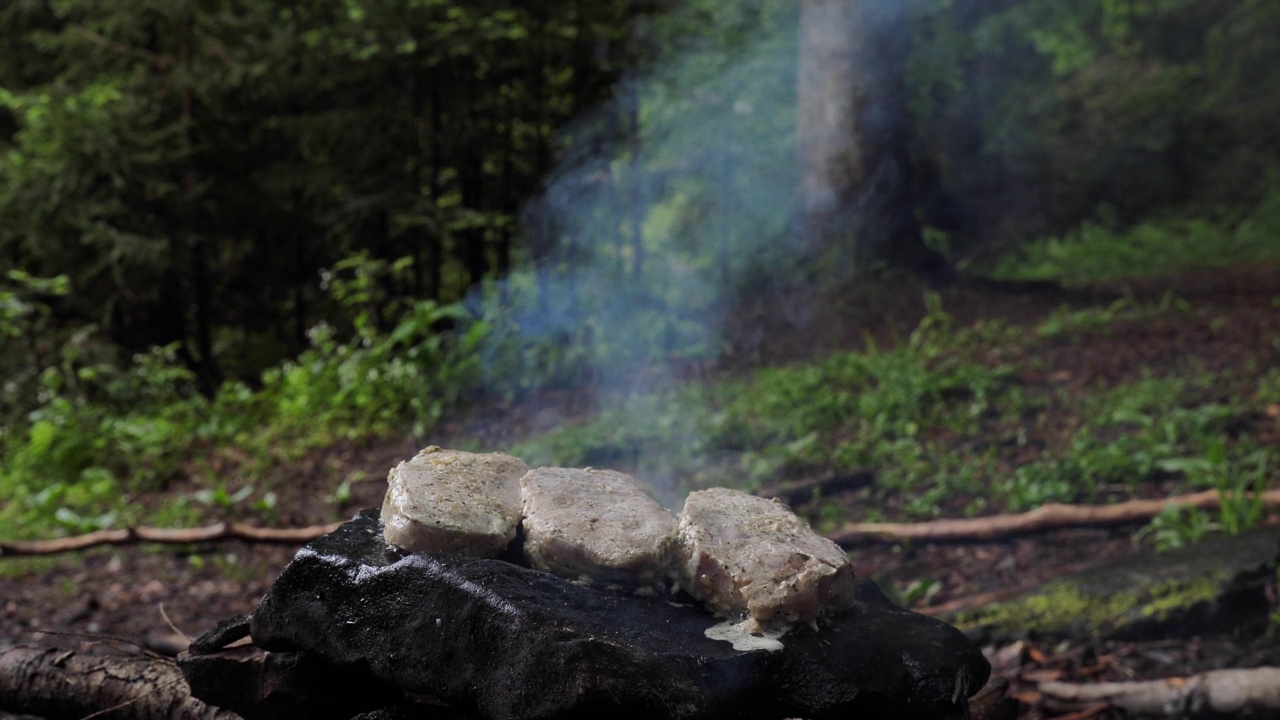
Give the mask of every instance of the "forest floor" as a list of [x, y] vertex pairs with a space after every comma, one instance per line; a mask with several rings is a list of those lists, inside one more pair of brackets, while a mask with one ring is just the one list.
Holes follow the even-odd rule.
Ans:
[[[0, 642], [72, 645], [95, 642], [108, 635], [162, 650], [182, 644], [178, 632], [194, 638], [227, 616], [250, 612], [297, 548], [227, 541], [193, 546], [122, 546], [45, 558], [0, 558]], [[1069, 392], [1086, 393], [1108, 379], [1181, 372], [1190, 356], [1211, 367], [1260, 362], [1263, 368], [1275, 366], [1280, 334], [1280, 270], [1253, 268], [1170, 279], [1124, 288], [1125, 292], [1153, 297], [1172, 291], [1200, 312], [1159, 317], [1118, 334], [1091, 335], [1044, 348], [1039, 382], [1056, 383]], [[935, 604], [985, 593], [1034, 588], [1052, 578], [1134, 552], [1133, 527], [1061, 530], [1002, 542], [916, 546], [868, 545], [850, 551], [857, 574], [907, 585], [912, 580], [937, 581], [939, 592], [918, 602]], [[1098, 646], [1022, 644], [989, 648], [997, 672], [1008, 674], [1027, 700], [1035, 678], [1127, 680], [1167, 676], [1198, 669], [1257, 664], [1261, 647], [1226, 637]], [[797, 361], [864, 342], [863, 329], [882, 337], [907, 334], [925, 311], [919, 299], [903, 299], [866, 297], [861, 317], [834, 317], [817, 310], [798, 321], [763, 310], [741, 313], [735, 331], [740, 352], [725, 367], [689, 370], [692, 375], [736, 372], [757, 365]], [[280, 473], [272, 519], [277, 526], [301, 526], [327, 522], [381, 502], [386, 470], [415, 452], [419, 443], [407, 438], [392, 443], [319, 449]], [[449, 422], [431, 442], [502, 449], [526, 433], [592, 410], [569, 398], [543, 395], [518, 407], [489, 408]], [[1027, 325], [1041, 321], [1062, 304], [1105, 305], [1121, 291], [1117, 287], [1074, 296], [1031, 288], [1020, 291], [971, 288], [947, 291], [947, 309], [963, 324], [991, 318]], [[1264, 420], [1249, 430], [1280, 444], [1280, 423]], [[194, 492], [202, 481], [196, 477], [167, 489], [170, 496]], [[1050, 717], [1032, 705], [1021, 717]], [[332, 499], [341, 480], [349, 480], [339, 500]], [[1162, 488], [1152, 486], [1145, 494], [1159, 496]]]

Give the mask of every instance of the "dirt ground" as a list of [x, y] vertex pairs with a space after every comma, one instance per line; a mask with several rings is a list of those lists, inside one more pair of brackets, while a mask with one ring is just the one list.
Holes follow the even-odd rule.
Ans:
[[[0, 558], [0, 645], [20, 643], [77, 646], [111, 636], [169, 653], [225, 618], [250, 611], [297, 548], [239, 542], [221, 542], [194, 546], [131, 546], [98, 549], [46, 559]], [[1201, 368], [1261, 359], [1264, 368], [1274, 365], [1279, 352], [1272, 339], [1280, 336], [1280, 272], [1267, 268], [1164, 281], [1128, 290], [1154, 297], [1173, 289], [1199, 312], [1135, 327], [1124, 337], [1046, 348], [1042, 365], [1054, 371], [1056, 380], [1086, 390], [1102, 378], [1131, 378], [1145, 368], [1174, 373], [1194, 362]], [[940, 581], [942, 590], [931, 602], [939, 603], [984, 593], [1006, 593], [1035, 587], [1048, 579], [1132, 552], [1132, 528], [1067, 530], [1000, 543], [902, 548], [882, 545], [859, 547], [851, 553], [857, 574], [905, 583], [918, 578]], [[1148, 643], [1114, 643], [1100, 646], [1016, 644], [988, 648], [996, 672], [1013, 680], [1013, 692], [1029, 702], [1021, 718], [1053, 717], [1038, 706], [1033, 683], [1043, 679], [1081, 680], [1163, 677], [1211, 668], [1280, 663], [1275, 644], [1256, 638], [1176, 638]], [[362, 470], [366, 477], [351, 484], [351, 498], [337, 510], [346, 517], [359, 508], [380, 505], [386, 469], [415, 452], [417, 443], [409, 439], [374, 447], [339, 447], [313, 453], [291, 470], [276, 507], [278, 526], [298, 526], [333, 521], [335, 505], [315, 499], [333, 493], [337, 480]], [[741, 365], [794, 359], [797, 346], [811, 353], [857, 343], [862, 336], [849, 316], [827, 317], [820, 311], [797, 322], [758, 318], [773, 338], [765, 345], [744, 340], [734, 362]], [[1083, 304], [1104, 301], [1107, 295], [1071, 296], [960, 290], [946, 305], [962, 322], [989, 316], [1030, 323], [1064, 303]], [[532, 405], [453, 420], [443, 440], [468, 439], [498, 450], [520, 433], [582, 410], [571, 408], [549, 413]], [[908, 327], [924, 310], [906, 303], [890, 313], [860, 318], [872, 328]], [[540, 398], [549, 406], [568, 401]], [[1280, 443], [1279, 423], [1270, 431]], [[822, 328], [821, 341], [814, 341], [815, 328]], [[169, 492], [191, 492], [178, 485]]]

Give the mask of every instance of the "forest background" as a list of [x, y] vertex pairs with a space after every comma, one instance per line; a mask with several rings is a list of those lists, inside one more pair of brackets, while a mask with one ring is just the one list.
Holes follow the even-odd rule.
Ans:
[[[796, 288], [821, 287], [834, 294], [875, 283], [914, 288], [972, 278], [1074, 283], [1280, 259], [1280, 7], [1268, 0], [927, 0], [863, 3], [882, 42], [872, 106], [894, 151], [875, 166], [861, 198], [885, 186], [911, 227], [876, 244], [868, 232], [847, 232], [816, 248], [797, 242], [797, 58], [804, 52], [803, 3], [779, 0], [649, 2], [381, 0], [257, 1], [10, 0], [0, 17], [0, 195], [0, 532], [11, 538], [78, 532], [140, 521], [136, 498], [233, 457], [240, 483], [205, 488], [215, 506], [249, 499], [254, 476], [316, 448], [407, 433], [427, 439], [443, 418], [481, 404], [509, 406], [558, 391], [615, 397], [655, 393], [693, 367], [759, 363], [761, 339], [741, 330], [755, 307], [772, 304], [780, 315], [802, 315]], [[761, 440], [782, 450], [741, 456], [738, 469], [760, 477], [809, 458], [817, 436], [806, 430]], [[723, 412], [711, 420], [719, 434], [688, 452], [750, 436]], [[923, 243], [948, 271], [901, 260], [902, 237]], [[187, 524], [197, 511], [185, 504], [146, 519], [159, 524]], [[822, 381], [785, 402], [824, 408]], [[915, 420], [875, 436], [881, 444], [913, 437]], [[269, 517], [275, 495], [257, 491], [253, 508]], [[874, 458], [862, 453], [823, 462], [859, 466]], [[1068, 488], [1024, 500], [1076, 499]], [[960, 377], [969, 396], [986, 391]]]

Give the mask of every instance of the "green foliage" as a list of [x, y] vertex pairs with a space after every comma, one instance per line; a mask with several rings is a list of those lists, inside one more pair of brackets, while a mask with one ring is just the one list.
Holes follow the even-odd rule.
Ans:
[[1105, 331], [1111, 324], [1117, 315], [1130, 307], [1129, 300], [1122, 299], [1105, 308], [1088, 308], [1080, 310], [1074, 310], [1068, 307], [1064, 307], [1055, 312], [1037, 327], [1037, 334], [1044, 339], [1058, 338], [1069, 341], [1076, 338]]
[[883, 577], [875, 579], [880, 588], [892, 602], [902, 607], [909, 608], [928, 604], [933, 597], [942, 589], [942, 582], [935, 580], [928, 581], [919, 579], [909, 582], [905, 588], [901, 588], [891, 578]]
[[352, 319], [313, 282], [317, 273], [364, 249], [383, 262], [409, 258], [386, 293], [400, 300], [429, 299], [446, 306], [465, 297], [472, 284], [506, 270], [517, 257], [515, 215], [554, 160], [555, 129], [605, 98], [620, 63], [628, 59], [625, 5], [367, 0], [285, 5], [221, 0], [162, 9], [121, 0], [68, 0], [57, 3], [16, 2], [0, 6], [9, 41], [0, 53], [0, 248], [5, 262], [46, 276], [65, 275], [79, 292], [62, 298], [60, 316], [75, 324], [97, 323], [102, 343], [119, 345], [126, 355], [178, 342], [178, 357], [198, 374], [202, 393], [212, 396], [224, 377], [254, 384], [262, 371], [309, 348], [305, 330], [324, 319], [342, 327]]
[[[212, 400], [197, 392], [195, 374], [178, 360], [174, 345], [135, 357], [125, 366], [92, 361], [80, 351], [88, 339], [76, 335], [48, 354], [45, 367], [37, 369], [39, 397], [0, 437], [0, 456], [7, 460], [0, 474], [0, 520], [15, 534], [32, 534], [47, 526], [75, 532], [138, 520], [131, 496], [159, 488], [188, 469], [202, 450], [235, 446], [266, 462], [293, 459], [309, 447], [380, 436], [410, 425], [423, 434], [479, 383], [476, 348], [486, 332], [482, 324], [456, 334], [442, 334], [439, 325], [466, 317], [462, 308], [425, 301], [398, 304], [376, 296], [377, 279], [398, 266], [357, 256], [336, 266], [329, 278], [335, 301], [351, 308], [355, 322], [348, 338], [340, 340], [336, 329], [323, 324], [312, 330], [312, 345], [295, 360], [265, 372], [256, 390], [243, 383], [226, 383]], [[239, 507], [251, 491], [250, 485], [233, 494], [220, 484], [196, 493], [198, 502], [223, 512]], [[10, 303], [17, 325], [42, 317], [38, 305]], [[276, 499], [269, 491], [251, 505], [253, 510], [270, 516]], [[370, 314], [375, 306], [399, 318], [384, 331]]]
[[1261, 495], [1269, 478], [1268, 467], [1275, 459], [1275, 451], [1271, 449], [1258, 449], [1247, 452], [1229, 450], [1227, 444], [1217, 437], [1208, 443], [1204, 456], [1171, 459], [1160, 464], [1165, 470], [1183, 473], [1193, 487], [1210, 487], [1218, 492], [1219, 502], [1216, 518], [1204, 510], [1182, 506], [1167, 507], [1135, 536], [1135, 542], [1150, 537], [1160, 551], [1196, 542], [1209, 532], [1219, 531], [1231, 534], [1241, 534], [1253, 529], [1265, 516], [1265, 507]]
[[[1087, 230], [1092, 237], [1158, 216], [1160, 210], [1193, 207], [1197, 213], [1246, 208], [1276, 184], [1271, 174], [1280, 163], [1275, 146], [1244, 151], [1249, 138], [1265, 137], [1280, 105], [1273, 69], [1280, 58], [1280, 11], [1271, 3], [1222, 0], [1144, 2], [1140, 0], [1025, 0], [1013, 3], [969, 3], [912, 1], [914, 40], [908, 70], [918, 141], [952, 193], [977, 205], [998, 197], [999, 211], [976, 220], [987, 236], [970, 234], [967, 243], [988, 241], [994, 232], [1014, 244], [1030, 236], [1060, 235], [1109, 207], [1118, 224]], [[1160, 232], [1197, 242], [1206, 239], [1192, 222], [1164, 228]]]
[[369, 268], [360, 257], [339, 264], [337, 270], [352, 270], [357, 279], [350, 284], [336, 279], [331, 286], [338, 301], [354, 309], [354, 331], [347, 341], [339, 341], [333, 328], [323, 324], [311, 329], [311, 347], [296, 360], [264, 374], [261, 395], [269, 401], [282, 428], [308, 432], [325, 429], [317, 441], [326, 442], [324, 434], [351, 439], [383, 434], [411, 419], [417, 432], [424, 433], [438, 420], [443, 410], [475, 386], [478, 379], [476, 349], [487, 329], [478, 323], [465, 332], [449, 334], [441, 331], [443, 325], [467, 319], [467, 313], [458, 305], [442, 306], [432, 301], [396, 302], [374, 302], [385, 313], [399, 318], [385, 330], [380, 330], [370, 315], [367, 283], [385, 264], [375, 262]]
[[1238, 219], [1212, 220], [1200, 218], [1169, 217], [1145, 221], [1122, 230], [1109, 223], [1088, 223], [1060, 238], [1050, 238], [1024, 244], [1015, 253], [1003, 256], [993, 273], [1009, 279], [1058, 281], [1068, 285], [1129, 280], [1205, 271], [1209, 269], [1280, 262], [1280, 189], [1272, 188], [1254, 208]]
[[1218, 527], [1230, 534], [1240, 534], [1254, 527], [1263, 517], [1265, 510], [1260, 491], [1266, 487], [1268, 466], [1274, 459], [1275, 451], [1267, 449], [1230, 453], [1225, 443], [1218, 439], [1209, 445], [1204, 457], [1179, 459], [1165, 463], [1165, 468], [1184, 472], [1193, 486], [1214, 488], [1219, 496]]
[[[1252, 449], [1230, 437], [1244, 410], [1156, 380], [1106, 391], [1095, 401], [1059, 397], [1013, 373], [1011, 356], [1101, 333], [1146, 314], [1186, 309], [1174, 298], [1154, 309], [1126, 301], [1101, 310], [1062, 311], [1029, 334], [998, 324], [959, 329], [933, 296], [928, 317], [907, 339], [695, 390], [648, 381], [670, 361], [714, 361], [724, 349], [720, 328], [735, 302], [806, 276], [786, 243], [794, 196], [796, 3], [691, 1], [669, 12], [637, 3], [376, 0], [283, 4], [215, 0], [166, 8], [120, 0], [65, 0], [0, 6], [9, 39], [0, 53], [0, 282], [0, 523], [19, 534], [50, 525], [71, 531], [131, 522], [135, 497], [200, 470], [204, 456], [234, 449], [251, 457], [245, 472], [333, 441], [363, 439], [410, 428], [422, 436], [449, 410], [482, 393], [518, 401], [539, 390], [600, 386], [611, 407], [595, 422], [567, 427], [520, 447], [531, 459], [576, 465], [627, 463], [676, 487], [726, 481], [748, 485], [820, 468], [877, 467], [879, 500], [896, 497], [913, 518], [1096, 497], [1110, 487], [1181, 474], [1192, 484], [1222, 485], [1237, 527], [1251, 522]], [[1172, 0], [1027, 0], [1015, 3], [912, 2], [910, 165], [978, 216], [971, 234], [994, 238], [1053, 235], [995, 263], [998, 276], [1075, 283], [1113, 281], [1239, 263], [1280, 262], [1274, 119], [1279, 113], [1280, 13], [1274, 3]], [[251, 477], [213, 481], [207, 502], [169, 509], [174, 522], [208, 510], [245, 510], [224, 482], [248, 488]], [[931, 245], [964, 254], [976, 240], [932, 230]], [[1280, 403], [1275, 371], [1259, 380], [1257, 400]], [[1211, 461], [1215, 438], [1226, 438], [1223, 465]], [[1066, 408], [1091, 419], [1078, 425], [1055, 417]], [[1158, 211], [1202, 199], [1176, 215]], [[962, 492], [981, 499], [956, 509]], [[253, 511], [272, 511], [265, 493]]]
[[[513, 450], [532, 462], [619, 467], [635, 471], [665, 487], [685, 490], [715, 484], [752, 488], [792, 476], [817, 474], [843, 468], [874, 468], [878, 477], [860, 512], [868, 519], [883, 519], [882, 502], [894, 508], [894, 519], [1032, 509], [1046, 502], [1094, 502], [1139, 491], [1147, 484], [1176, 478], [1188, 489], [1214, 487], [1224, 494], [1223, 510], [1213, 518], [1169, 513], [1143, 534], [1163, 546], [1189, 541], [1219, 527], [1243, 530], [1258, 519], [1257, 494], [1273, 453], [1234, 436], [1250, 421], [1250, 405], [1222, 402], [1214, 392], [1222, 379], [1207, 372], [1180, 377], [1147, 377], [1106, 388], [1065, 393], [1049, 385], [1027, 385], [1003, 358], [1024, 356], [1045, 345], [1119, 332], [1130, 323], [1185, 309], [1167, 299], [1150, 305], [1129, 301], [1094, 311], [1055, 314], [1032, 333], [992, 323], [962, 329], [934, 302], [932, 312], [908, 338], [889, 348], [875, 347], [793, 367], [760, 369], [746, 378], [724, 381], [707, 390], [679, 389], [606, 402], [602, 417], [531, 438]], [[816, 521], [838, 525], [842, 506], [823, 500]]]
[[[57, 362], [53, 355], [68, 355], [81, 346], [86, 335], [92, 332], [92, 328], [83, 328], [70, 339], [53, 324], [51, 303], [69, 292], [69, 283], [65, 276], [50, 278], [35, 277], [24, 271], [15, 269], [8, 272], [6, 277], [0, 280], [0, 336], [7, 350], [0, 359], [0, 369], [5, 379], [0, 389], [0, 437], [6, 435], [23, 422], [35, 406], [35, 399], [43, 384], [55, 381], [53, 377], [43, 376], [47, 365]], [[60, 341], [73, 348], [59, 353]]]
[[1179, 505], [1165, 508], [1133, 536], [1134, 542], [1138, 543], [1150, 539], [1157, 551], [1161, 552], [1197, 543], [1207, 535], [1221, 530], [1220, 526], [1211, 520], [1208, 513], [1197, 508]]
[[324, 499], [335, 506], [341, 506], [351, 501], [352, 497], [351, 487], [353, 483], [366, 479], [367, 475], [363, 470], [358, 470], [346, 476], [333, 492]]
[[207, 505], [213, 505], [224, 511], [230, 510], [236, 505], [249, 497], [255, 489], [251, 486], [246, 486], [233, 493], [228, 492], [225, 487], [219, 486], [215, 488], [203, 488], [192, 495], [197, 502]]
[[1079, 418], [1077, 426], [1065, 428], [1063, 444], [1057, 449], [1020, 466], [1001, 484], [1011, 509], [1027, 510], [1046, 502], [1096, 501], [1103, 489], [1121, 487], [1132, 493], [1142, 484], [1172, 474], [1186, 474], [1189, 486], [1203, 487], [1199, 476], [1187, 474], [1187, 457], [1206, 453], [1243, 422], [1248, 410], [1242, 406], [1204, 402], [1198, 399], [1213, 378], [1200, 377], [1194, 382], [1177, 378], [1148, 378], [1100, 392], [1076, 403], [1072, 414]]
[[1267, 371], [1267, 373], [1258, 379], [1258, 388], [1255, 396], [1259, 403], [1265, 406], [1280, 406], [1280, 368], [1273, 367]]
[[[950, 317], [936, 307], [906, 343], [892, 349], [840, 354], [809, 366], [763, 369], [747, 380], [727, 382], [707, 393], [684, 390], [632, 398], [588, 424], [567, 427], [517, 447], [515, 451], [532, 462], [589, 465], [606, 462], [684, 479], [686, 489], [714, 483], [747, 486], [812, 467], [883, 467], [885, 492], [915, 492], [935, 482], [943, 495], [972, 479], [957, 458], [936, 458], [930, 435], [942, 431], [977, 436], [979, 420], [1008, 385], [1008, 370], [984, 366], [954, 350], [976, 342], [970, 334], [952, 329]], [[921, 514], [937, 513], [941, 498], [937, 492], [923, 492], [912, 508]]]

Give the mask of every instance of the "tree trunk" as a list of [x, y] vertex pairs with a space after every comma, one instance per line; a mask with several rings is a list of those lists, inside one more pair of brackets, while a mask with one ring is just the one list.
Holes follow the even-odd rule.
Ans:
[[196, 329], [196, 341], [200, 366], [199, 373], [202, 386], [210, 397], [215, 394], [223, 379], [215, 355], [212, 314], [213, 298], [204, 238], [194, 238], [191, 248], [191, 271], [193, 276]]
[[630, 94], [630, 105], [628, 109], [629, 137], [631, 154], [630, 171], [630, 236], [632, 248], [632, 273], [637, 286], [641, 285], [644, 272], [645, 256], [643, 225], [646, 212], [643, 188], [642, 144], [640, 120], [640, 94], [638, 85], [633, 84]]
[[444, 152], [443, 147], [444, 120], [440, 85], [441, 79], [437, 76], [430, 81], [430, 149], [431, 163], [429, 192], [432, 205], [431, 211], [435, 220], [435, 225], [428, 231], [426, 254], [426, 296], [433, 300], [440, 300], [442, 296], [443, 270], [444, 259], [443, 246], [444, 224], [441, 220], [441, 197], [443, 193]]
[[[501, 165], [501, 187], [500, 196], [501, 210], [505, 215], [510, 209], [518, 207], [520, 200], [514, 187], [513, 180], [515, 173], [514, 158], [517, 153], [516, 125], [517, 121], [517, 113], [511, 100], [507, 99], [502, 103], [505, 119], [505, 129]], [[513, 227], [505, 222], [496, 231], [497, 278], [504, 279], [510, 274], [513, 237]], [[502, 283], [502, 304], [506, 304], [506, 284]]]
[[[488, 276], [490, 268], [486, 244], [487, 235], [486, 228], [469, 226], [459, 233], [462, 244], [463, 261], [468, 273], [469, 285], [474, 286], [479, 285]], [[482, 213], [485, 200], [484, 193], [484, 174], [482, 150], [473, 146], [468, 152], [468, 156], [460, 169], [460, 180], [463, 208]]]
[[290, 337], [295, 354], [300, 352], [307, 347], [307, 317], [306, 288], [310, 279], [310, 274], [307, 270], [306, 257], [306, 241], [303, 234], [295, 230], [292, 235], [293, 251], [293, 264], [292, 283], [293, 287], [292, 326], [292, 333]]
[[[211, 397], [215, 394], [222, 380], [214, 355], [212, 317], [212, 296], [204, 238], [195, 234], [188, 245], [192, 283], [192, 301], [195, 317], [196, 370], [205, 394]], [[181, 113], [185, 129], [183, 140], [188, 152], [195, 146], [194, 127], [194, 94], [188, 79], [183, 87]], [[197, 196], [200, 173], [194, 166], [194, 161], [189, 158], [182, 174], [184, 188], [190, 207], [195, 208], [199, 205]], [[180, 63], [190, 76], [192, 68], [193, 20], [188, 17], [183, 28], [180, 47]]]
[[797, 130], [800, 171], [800, 238], [804, 251], [815, 256], [831, 249], [842, 241], [847, 231], [852, 199], [865, 180], [866, 168], [859, 144], [861, 107], [867, 94], [866, 79], [858, 65], [856, 48], [859, 43], [856, 6], [861, 0], [801, 0], [799, 52], [797, 62]]
[[[408, 203], [417, 214], [423, 207], [423, 179], [422, 159], [427, 152], [418, 124], [423, 121], [425, 99], [417, 67], [411, 60], [406, 73], [409, 88], [410, 110], [407, 122], [412, 131], [414, 143], [414, 151], [408, 185]], [[415, 298], [423, 298], [425, 275], [422, 259], [423, 238], [424, 234], [422, 227], [414, 226], [403, 231], [405, 238], [402, 242], [411, 260], [411, 292]]]
[[812, 257], [834, 255], [844, 267], [851, 258], [857, 271], [882, 263], [908, 269], [939, 283], [949, 281], [953, 270], [947, 260], [926, 246], [917, 213], [919, 189], [911, 155], [912, 121], [905, 75], [911, 47], [911, 35], [905, 3], [878, 3], [867, 0], [803, 0], [801, 5], [797, 111], [801, 187], [799, 229], [802, 249]]

